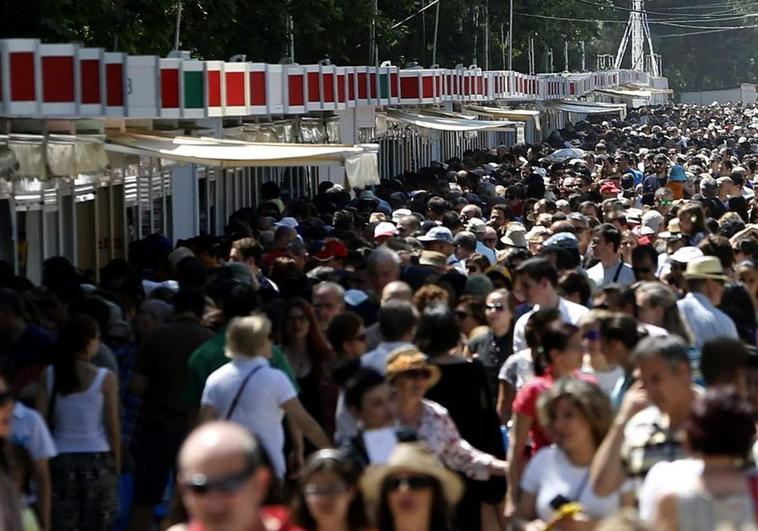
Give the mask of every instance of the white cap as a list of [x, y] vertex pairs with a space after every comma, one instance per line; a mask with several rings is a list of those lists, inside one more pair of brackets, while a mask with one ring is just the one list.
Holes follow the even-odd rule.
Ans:
[[670, 256], [669, 255], [669, 260], [684, 264], [688, 263], [692, 260], [704, 256], [703, 252], [699, 248], [692, 246], [686, 246], [679, 249]]

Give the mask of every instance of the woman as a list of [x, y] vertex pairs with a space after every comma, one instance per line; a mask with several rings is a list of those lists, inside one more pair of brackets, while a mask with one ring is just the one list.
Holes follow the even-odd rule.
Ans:
[[117, 481], [121, 460], [121, 444], [118, 411], [118, 383], [115, 375], [106, 369], [95, 367], [91, 362], [99, 348], [99, 335], [97, 322], [88, 316], [78, 315], [66, 321], [60, 331], [55, 347], [55, 363], [43, 372], [36, 399], [36, 409], [47, 419], [59, 454], [50, 463], [52, 486], [52, 515], [53, 529], [109, 529], [115, 518], [117, 506]]
[[[426, 393], [427, 399], [438, 403], [447, 409], [461, 436], [475, 448], [493, 455], [500, 459], [505, 458], [499, 419], [495, 410], [494, 398], [489, 391], [486, 370], [478, 359], [468, 359], [452, 353], [459, 343], [460, 330], [454, 313], [448, 307], [440, 305], [426, 308], [420, 319], [415, 344], [429, 356], [430, 360], [441, 372], [440, 381]], [[464, 497], [458, 508], [455, 519], [456, 527], [486, 530], [499, 529], [497, 505], [505, 494], [505, 481], [501, 478], [492, 478], [486, 482], [467, 479]], [[462, 394], [459, 389], [466, 389], [470, 391]]]
[[[705, 395], [696, 400], [685, 428], [687, 440], [692, 453], [702, 461], [702, 466], [690, 474], [680, 474], [674, 482], [669, 481], [673, 488], [658, 499], [654, 519], [654, 529], [664, 531], [686, 530], [695, 531], [718, 529], [755, 529], [758, 523], [754, 507], [754, 491], [750, 490], [756, 479], [753, 472], [747, 471], [744, 466], [749, 462], [756, 432], [752, 409], [746, 400], [731, 387], [710, 389]], [[674, 468], [678, 462], [657, 464], [649, 473], [658, 475]], [[729, 426], [729, 431], [724, 431], [723, 426]]]
[[705, 213], [702, 207], [699, 203], [689, 203], [680, 209], [677, 216], [679, 220], [681, 232], [687, 237], [688, 241], [687, 245], [692, 246], [697, 246], [708, 233], [705, 226]]
[[422, 443], [403, 443], [396, 446], [386, 466], [375, 467], [366, 472], [360, 482], [362, 491], [366, 497], [376, 508], [376, 523], [378, 531], [451, 531], [450, 512], [460, 499], [463, 493], [463, 485], [458, 477], [443, 466], [430, 448]]
[[635, 289], [635, 297], [637, 312], [637, 317], [641, 323], [655, 326], [664, 329], [670, 333], [678, 335], [683, 338], [688, 345], [695, 343], [691, 332], [682, 317], [677, 305], [677, 299], [675, 293], [667, 286], [659, 282], [642, 282]]
[[506, 514], [511, 514], [516, 507], [516, 494], [520, 479], [528, 440], [532, 441], [533, 452], [550, 445], [552, 439], [537, 421], [537, 401], [542, 394], [552, 387], [553, 383], [564, 376], [577, 375], [582, 362], [583, 348], [580, 329], [573, 325], [562, 322], [552, 322], [546, 326], [541, 335], [541, 341], [533, 360], [535, 373], [535, 377], [522, 388], [516, 396], [513, 405], [514, 421], [511, 430], [508, 452], [509, 471], [508, 476], [509, 490], [508, 494]]
[[[200, 421], [204, 422], [220, 418], [236, 422], [243, 425], [259, 438], [270, 459], [275, 476], [282, 479], [286, 468], [284, 453], [284, 432], [282, 424], [285, 412], [291, 425], [299, 429], [317, 448], [330, 446], [330, 441], [319, 425], [306, 411], [298, 399], [293, 385], [283, 372], [269, 366], [272, 348], [270, 339], [271, 325], [268, 319], [260, 314], [232, 319], [226, 330], [225, 355], [232, 360], [208, 376], [201, 400]], [[298, 454], [303, 448], [295, 448]]]
[[326, 331], [326, 335], [329, 342], [336, 355], [337, 361], [344, 361], [358, 358], [366, 352], [367, 342], [367, 337], [362, 318], [353, 312], [346, 311], [336, 315], [330, 322]]
[[755, 307], [746, 286], [740, 282], [726, 282], [719, 307], [719, 308], [731, 318], [737, 328], [740, 339], [747, 344], [756, 346], [756, 328], [757, 328]]
[[343, 453], [336, 450], [326, 449], [315, 453], [308, 459], [299, 481], [299, 487], [292, 503], [292, 520], [305, 531], [361, 531], [368, 528], [367, 516], [362, 496], [358, 488], [359, 470]]
[[472, 340], [481, 334], [485, 334], [488, 330], [485, 312], [485, 305], [480, 297], [469, 295], [464, 295], [459, 301], [455, 309], [455, 315], [461, 331], [468, 341]]
[[8, 458], [8, 443], [14, 406], [14, 401], [10, 383], [4, 377], [0, 376], [0, 528], [4, 531], [21, 531], [25, 529], [22, 523], [22, 506], [19, 492], [14, 484], [13, 474], [15, 471], [11, 469]]
[[466, 268], [469, 276], [476, 274], [480, 274], [485, 272], [491, 265], [488, 259], [483, 254], [477, 253], [473, 253], [466, 261]]
[[308, 302], [299, 298], [292, 298], [285, 303], [279, 333], [279, 344], [294, 371], [300, 391], [300, 399], [308, 411], [319, 423], [330, 437], [334, 434], [334, 419], [338, 395], [338, 387], [329, 375], [335, 356], [318, 324], [314, 310]]
[[487, 334], [483, 334], [469, 343], [468, 350], [471, 355], [475, 355], [482, 363], [487, 371], [487, 379], [492, 396], [497, 396], [498, 382], [498, 372], [507, 358], [513, 353], [513, 302], [510, 292], [504, 289], [499, 289], [492, 292], [487, 296], [485, 304], [485, 313], [490, 330]]
[[758, 318], [758, 265], [753, 260], [747, 259], [738, 263], [735, 269], [736, 274], [739, 281], [746, 285], [756, 311], [756, 315]]
[[534, 377], [534, 368], [533, 361], [541, 342], [541, 332], [550, 323], [561, 319], [560, 311], [556, 308], [541, 309], [533, 313], [529, 318], [525, 327], [525, 340], [527, 348], [516, 353], [509, 357], [503, 365], [499, 374], [499, 386], [496, 408], [501, 422], [505, 427], [511, 418], [513, 400], [514, 400], [517, 392], [529, 381]]
[[630, 230], [624, 230], [621, 235], [620, 256], [623, 263], [628, 264], [632, 264], [632, 252], [638, 245], [638, 240], [634, 233]]
[[445, 465], [474, 479], [485, 480], [494, 475], [504, 476], [507, 467], [507, 463], [472, 447], [466, 440], [461, 437], [457, 427], [446, 409], [439, 404], [424, 398], [426, 392], [438, 382], [442, 373], [437, 366], [429, 364], [425, 355], [415, 349], [402, 349], [391, 353], [387, 360], [386, 369], [387, 377], [392, 386], [397, 402], [397, 417], [400, 425], [416, 432], [419, 439], [425, 441]]
[[[541, 449], [529, 462], [521, 479], [517, 507], [514, 519], [514, 529], [544, 529], [545, 525], [560, 520], [558, 528], [565, 524], [567, 529], [591, 529], [594, 523], [617, 512], [621, 506], [631, 506], [633, 502], [633, 492], [616, 492], [604, 497], [597, 497], [589, 483], [589, 470], [594, 454], [608, 431], [612, 420], [612, 409], [607, 395], [596, 385], [573, 378], [563, 378], [542, 394], [538, 402], [539, 420], [551, 434], [555, 444]], [[578, 503], [582, 510], [578, 515], [561, 519], [555, 516], [560, 507], [569, 503]]]

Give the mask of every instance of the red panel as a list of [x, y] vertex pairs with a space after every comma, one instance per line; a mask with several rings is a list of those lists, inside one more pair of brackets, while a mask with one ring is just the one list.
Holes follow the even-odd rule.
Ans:
[[377, 80], [377, 73], [370, 73], [369, 76], [370, 98], [375, 99], [378, 97]]
[[347, 97], [345, 87], [345, 83], [346, 75], [337, 75], [337, 97], [338, 101], [343, 103], [347, 101]]
[[34, 52], [17, 52], [10, 54], [10, 97], [11, 101], [32, 101], [36, 100], [35, 81]]
[[250, 104], [256, 106], [262, 106], [267, 104], [266, 95], [266, 83], [265, 72], [259, 71], [261, 72], [250, 72], [249, 76]]
[[106, 65], [106, 101], [108, 106], [119, 107], [124, 105], [123, 69], [123, 63], [111, 63]]
[[481, 94], [480, 95], [484, 94], [484, 81], [482, 77], [478, 76], [477, 77], [476, 79], [477, 83], [477, 94]]
[[304, 75], [288, 75], [288, 84], [289, 106], [300, 106], [304, 105]]
[[422, 76], [422, 90], [423, 98], [434, 98], [434, 80], [433, 76]]
[[358, 83], [358, 99], [367, 99], [367, 81], [368, 77], [367, 73], [361, 73], [357, 73]]
[[415, 76], [411, 76], [407, 77], [400, 77], [400, 93], [402, 99], [419, 99], [419, 87], [418, 78]]
[[178, 69], [161, 69], [160, 73], [161, 81], [161, 108], [179, 108], [179, 73]]
[[100, 87], [100, 62], [96, 59], [89, 59], [80, 61], [81, 104], [98, 104], [101, 102]]
[[576, 91], [576, 84], [572, 82], [569, 86], [570, 88], [570, 95], [575, 95]]
[[319, 79], [319, 72], [307, 72], [308, 86], [308, 101], [316, 103], [321, 101], [321, 95]]
[[335, 102], [334, 83], [334, 74], [330, 73], [325, 73], [322, 75], [323, 85], [323, 102]]
[[245, 106], [245, 100], [244, 77], [244, 72], [225, 72], [226, 90], [226, 106]]
[[50, 56], [46, 57], [42, 57], [43, 101], [49, 103], [70, 102], [74, 102], [74, 58], [65, 56]]
[[209, 107], [221, 107], [221, 72], [218, 70], [210, 70], [207, 72], [208, 94], [208, 103]]
[[398, 74], [396, 73], [391, 73], [390, 76], [391, 91], [391, 95], [394, 99], [395, 98], [399, 96], [398, 91]]
[[454, 89], [453, 80], [454, 79], [452, 75], [447, 75], [447, 95], [454, 95], [455, 93]]
[[436, 95], [438, 96], [442, 96], [442, 77], [438, 75], [436, 77], [435, 75], [436, 83]]
[[349, 73], [348, 78], [348, 101], [355, 101], [356, 97], [355, 96], [355, 81], [356, 77], [355, 73]]
[[470, 95], [471, 93], [471, 77], [465, 77], [465, 88], [463, 94], [466, 95]]

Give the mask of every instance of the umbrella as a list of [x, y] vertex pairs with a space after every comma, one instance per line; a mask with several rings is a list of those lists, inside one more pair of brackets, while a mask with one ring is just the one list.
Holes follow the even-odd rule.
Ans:
[[566, 148], [557, 150], [543, 158], [551, 162], [562, 162], [569, 159], [582, 158], [585, 154], [584, 150], [575, 148]]

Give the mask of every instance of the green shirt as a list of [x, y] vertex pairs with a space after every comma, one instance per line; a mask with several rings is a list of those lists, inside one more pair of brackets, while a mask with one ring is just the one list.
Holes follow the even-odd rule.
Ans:
[[[187, 404], [195, 408], [199, 408], [206, 380], [210, 374], [230, 361], [225, 354], [225, 339], [226, 327], [223, 327], [209, 340], [196, 349], [189, 358], [184, 395], [184, 399]], [[297, 385], [294, 373], [283, 352], [279, 347], [273, 346], [272, 355], [269, 361], [271, 366], [284, 372], [297, 390]]]

